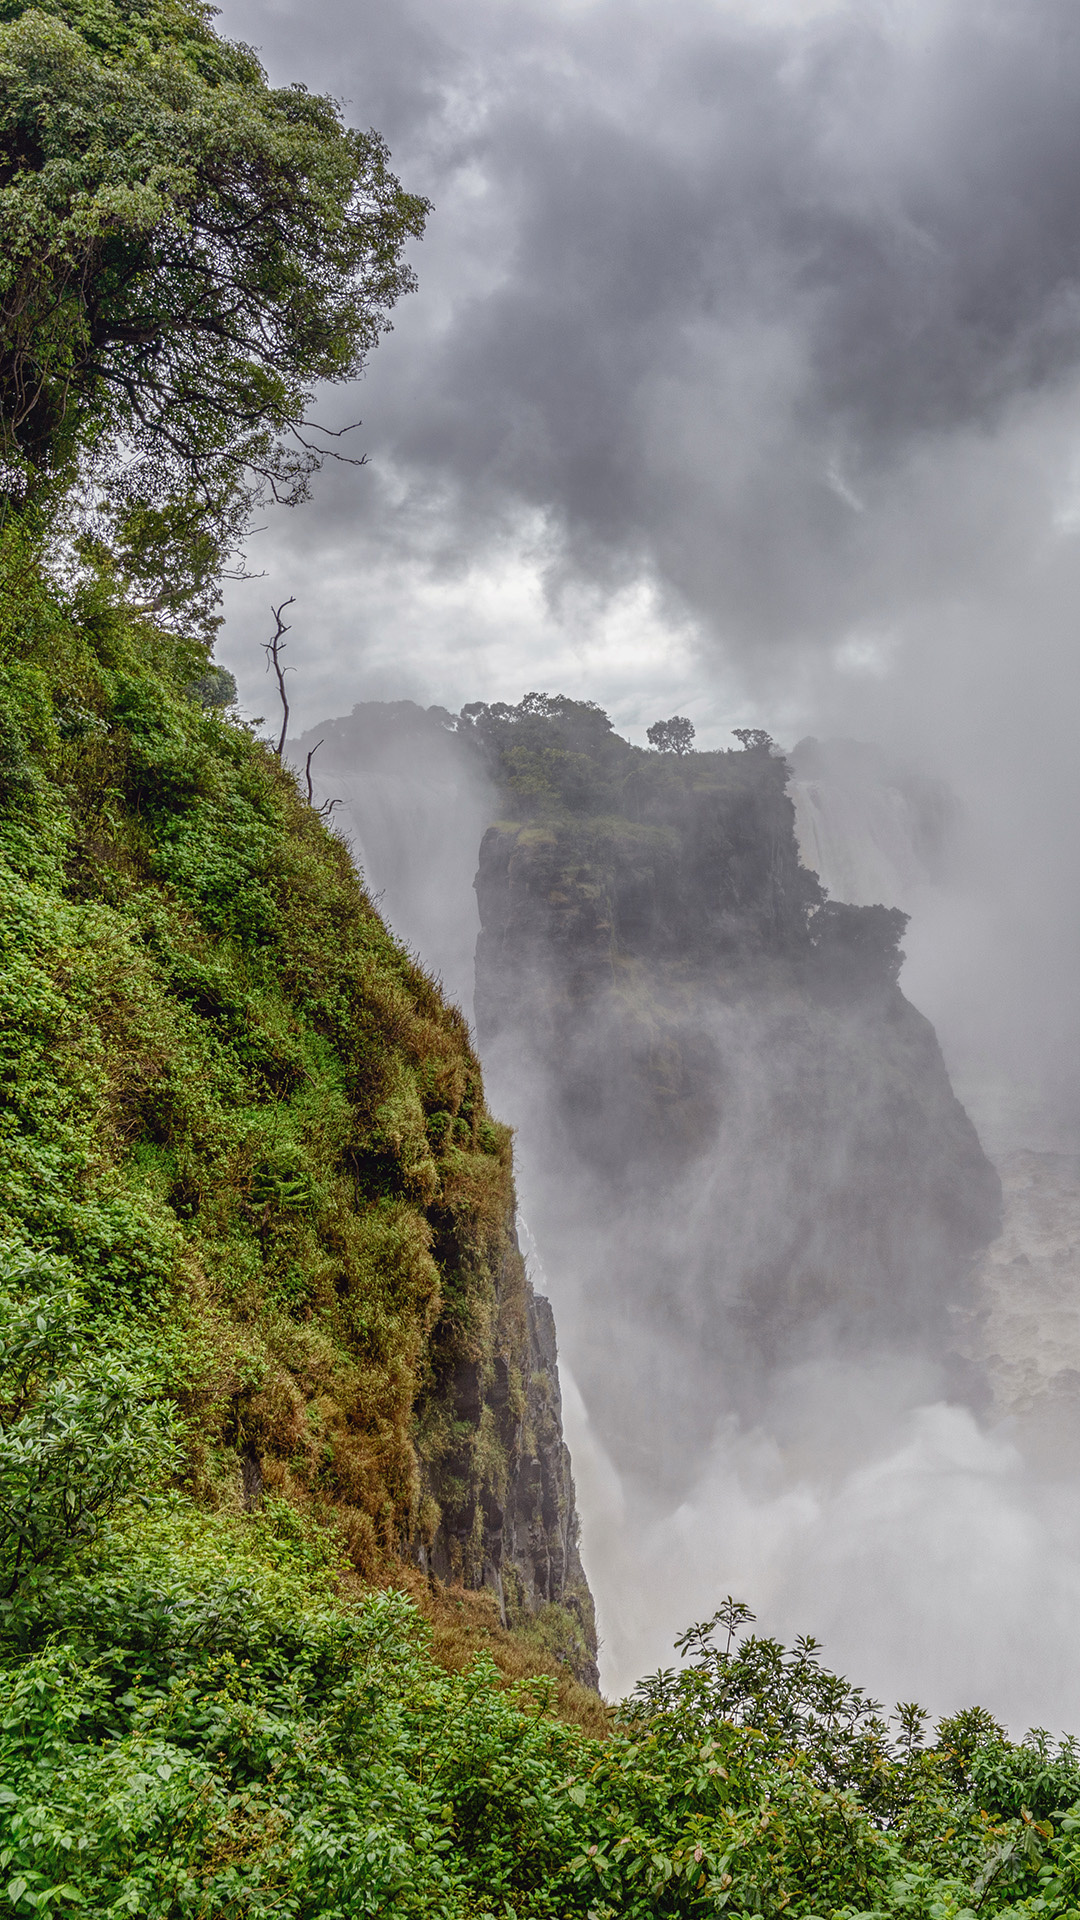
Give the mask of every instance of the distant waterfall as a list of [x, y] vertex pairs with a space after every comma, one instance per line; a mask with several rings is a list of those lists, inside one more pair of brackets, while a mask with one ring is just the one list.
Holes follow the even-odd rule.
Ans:
[[928, 884], [938, 879], [947, 860], [949, 838], [958, 814], [957, 803], [944, 783], [895, 768], [879, 750], [853, 741], [801, 741], [788, 757], [793, 774], [788, 790], [795, 807], [797, 837], [803, 864], [816, 872], [833, 899], [857, 905], [884, 904], [912, 911]]
[[916, 819], [909, 799], [897, 790], [844, 782], [792, 781], [788, 790], [796, 810], [796, 832], [803, 864], [816, 872], [832, 898], [856, 905], [897, 905], [907, 910], [928, 878], [915, 850]]

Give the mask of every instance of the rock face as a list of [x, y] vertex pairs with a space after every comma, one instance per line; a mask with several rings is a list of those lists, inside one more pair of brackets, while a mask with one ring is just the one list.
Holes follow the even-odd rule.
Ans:
[[530, 1368], [526, 1396], [526, 1412], [516, 1470], [508, 1493], [503, 1528], [503, 1588], [516, 1583], [518, 1602], [528, 1614], [543, 1616], [544, 1610], [556, 1604], [577, 1618], [590, 1659], [576, 1663], [580, 1678], [597, 1687], [595, 1614], [579, 1551], [579, 1527], [569, 1451], [564, 1439], [554, 1316], [548, 1299], [530, 1289], [528, 1301]]
[[[899, 1350], [932, 1357], [950, 1344], [950, 1309], [965, 1300], [971, 1263], [999, 1229], [1000, 1184], [954, 1094], [932, 1029], [897, 986], [903, 914], [831, 904], [800, 862], [783, 761], [763, 747], [736, 754], [625, 757], [621, 785], [596, 815], [548, 801], [540, 816], [497, 823], [483, 839], [477, 885], [481, 920], [476, 991], [478, 1033], [493, 1095], [518, 1127], [528, 1173], [527, 1207], [550, 1271], [564, 1277], [556, 1301], [589, 1412], [618, 1468], [669, 1494], [685, 1481], [725, 1411], [752, 1412], [764, 1378], [817, 1356]], [[507, 812], [518, 803], [512, 776], [506, 787]]]
[[[445, 1424], [444, 1444], [428, 1446], [427, 1486], [442, 1517], [435, 1533], [414, 1541], [414, 1557], [424, 1571], [440, 1579], [494, 1590], [504, 1625], [539, 1618], [552, 1647], [586, 1685], [598, 1686], [595, 1611], [579, 1552], [579, 1525], [569, 1451], [564, 1440], [555, 1328], [550, 1303], [528, 1283], [516, 1244], [499, 1279], [497, 1324], [492, 1342], [477, 1360], [458, 1361], [445, 1379], [436, 1378], [426, 1411]], [[453, 1416], [445, 1428], [447, 1407]]]
[[[493, 1589], [507, 1625], [537, 1624], [548, 1646], [587, 1683], [597, 1684], [595, 1612], [578, 1551], [578, 1524], [569, 1455], [563, 1437], [554, 1323], [549, 1305], [528, 1283], [510, 1212], [495, 1220], [467, 1222], [470, 1244], [487, 1282], [487, 1298], [468, 1303], [460, 1338], [445, 1340], [436, 1326], [428, 1380], [416, 1408], [420, 1492], [419, 1523], [409, 1546], [414, 1561], [437, 1579]], [[359, 706], [352, 715], [314, 728], [291, 751], [301, 781], [310, 773], [315, 799], [334, 808], [333, 817], [395, 932], [464, 1008], [471, 1009], [473, 954], [479, 925], [471, 886], [481, 834], [496, 810], [497, 797], [480, 764], [443, 712], [400, 702]], [[436, 1209], [434, 1251], [440, 1263], [458, 1229], [452, 1213]], [[439, 1124], [442, 1145], [455, 1146], [454, 1124], [447, 1113]], [[467, 1215], [470, 1195], [459, 1196]]]

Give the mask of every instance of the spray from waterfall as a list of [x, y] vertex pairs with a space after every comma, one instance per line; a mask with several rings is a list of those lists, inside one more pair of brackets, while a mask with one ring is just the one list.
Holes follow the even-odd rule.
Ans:
[[[1013, 1204], [975, 1312], [948, 1337], [972, 1368], [960, 1385], [931, 1343], [833, 1350], [828, 1340], [779, 1354], [752, 1378], [742, 1360], [725, 1374], [714, 1337], [731, 1338], [716, 1280], [725, 1258], [741, 1270], [764, 1263], [804, 1184], [824, 1177], [795, 1135], [799, 1156], [784, 1173], [762, 1060], [782, 1060], [781, 1082], [796, 1088], [801, 1054], [791, 1052], [790, 1011], [778, 1008], [709, 1016], [720, 1024], [700, 1037], [724, 1063], [725, 1113], [706, 1162], [697, 1159], [646, 1221], [554, 1153], [551, 1089], [537, 1060], [489, 1047], [484, 1066], [494, 1104], [517, 1128], [518, 1183], [526, 1219], [549, 1224], [541, 1245], [518, 1226], [535, 1283], [552, 1297], [559, 1337], [565, 1416], [583, 1520], [583, 1555], [599, 1602], [602, 1680], [615, 1693], [670, 1655], [673, 1636], [729, 1589], [744, 1592], [777, 1633], [816, 1632], [836, 1659], [887, 1698], [920, 1697], [936, 1712], [979, 1698], [1010, 1723], [1080, 1724], [1068, 1650], [1080, 1580], [1080, 1509], [1072, 1479], [1060, 1472], [1061, 1442], [1075, 1427], [1070, 1397], [1041, 1353], [1036, 1311], [1020, 1312], [1008, 1264], [1047, 1242], [1039, 1189], [1025, 1214]], [[472, 878], [480, 832], [498, 808], [484, 771], [458, 753], [444, 714], [405, 707], [364, 710], [329, 730], [319, 775], [323, 792], [341, 795], [343, 824], [392, 923], [435, 971], [465, 987], [477, 925]], [[833, 885], [867, 901], [883, 894], [932, 926], [964, 887], [964, 814], [945, 783], [863, 747], [804, 742], [792, 755], [794, 796], [804, 858], [815, 856]], [[698, 1312], [699, 1330], [691, 1344], [662, 1316], [647, 1327], [625, 1287], [627, 1274], [672, 1274], [672, 1313]], [[841, 1072], [833, 1138], [815, 1144], [826, 1156], [846, 1153], [857, 1134], [858, 1057]], [[1058, 1226], [1080, 1228], [1080, 1179], [1068, 1192], [1059, 1167]], [[1067, 1298], [1057, 1302], [1063, 1354], [1076, 1330]], [[1031, 1616], [1039, 1618], [1038, 1646], [1025, 1633]], [[924, 979], [946, 962], [922, 957]]]

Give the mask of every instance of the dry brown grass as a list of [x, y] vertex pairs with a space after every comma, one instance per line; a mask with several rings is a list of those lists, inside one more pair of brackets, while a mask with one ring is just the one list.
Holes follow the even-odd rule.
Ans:
[[507, 1684], [541, 1674], [552, 1676], [557, 1686], [554, 1710], [559, 1720], [578, 1725], [592, 1737], [605, 1738], [609, 1730], [611, 1709], [600, 1695], [580, 1684], [552, 1656], [525, 1636], [501, 1627], [495, 1595], [489, 1590], [472, 1590], [430, 1581], [416, 1570], [403, 1567], [385, 1582], [408, 1593], [432, 1628], [432, 1654], [449, 1671], [462, 1671], [479, 1651], [489, 1654]]

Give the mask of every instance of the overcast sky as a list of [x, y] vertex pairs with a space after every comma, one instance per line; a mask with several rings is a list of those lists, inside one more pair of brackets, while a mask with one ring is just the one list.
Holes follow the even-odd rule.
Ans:
[[[403, 303], [360, 388], [322, 403], [324, 420], [362, 419], [367, 468], [327, 470], [308, 508], [276, 516], [251, 551], [268, 578], [231, 591], [224, 655], [259, 698], [266, 602], [293, 592], [299, 717], [312, 720], [370, 693], [456, 703], [543, 687], [596, 697], [632, 729], [677, 706], [717, 738], [748, 714], [787, 736], [808, 726], [922, 734], [931, 753], [954, 734], [966, 679], [1003, 660], [1005, 714], [1023, 697], [1014, 664], [1024, 649], [1049, 656], [1038, 677], [1071, 651], [1080, 558], [1080, 18], [1073, 0], [863, 0], [855, 5], [662, 0], [228, 0], [221, 27], [259, 47], [271, 77], [334, 92], [353, 121], [384, 132], [402, 180], [435, 202], [427, 237], [414, 249], [421, 289]], [[941, 724], [911, 714], [942, 706]]]
[[763, 724], [785, 745], [807, 731], [872, 739], [951, 779], [973, 823], [983, 907], [948, 936], [913, 926], [906, 984], [951, 1040], [953, 1007], [975, 1003], [984, 1044], [1007, 1027], [1058, 1064], [1080, 1049], [1080, 762], [1076, 747], [1080, 589], [1080, 8], [1065, 0], [393, 0], [227, 0], [222, 29], [257, 46], [272, 79], [334, 92], [351, 121], [383, 131], [402, 181], [434, 202], [426, 238], [414, 248], [419, 279], [357, 388], [321, 400], [325, 423], [356, 420], [367, 467], [326, 469], [307, 508], [271, 514], [250, 555], [267, 577], [231, 588], [221, 649], [252, 712], [273, 712], [261, 651], [271, 601], [294, 595], [291, 692], [299, 726], [347, 711], [358, 698], [515, 699], [533, 688], [597, 699], [633, 738], [656, 716], [689, 713], [702, 745], [727, 744], [734, 724]]

